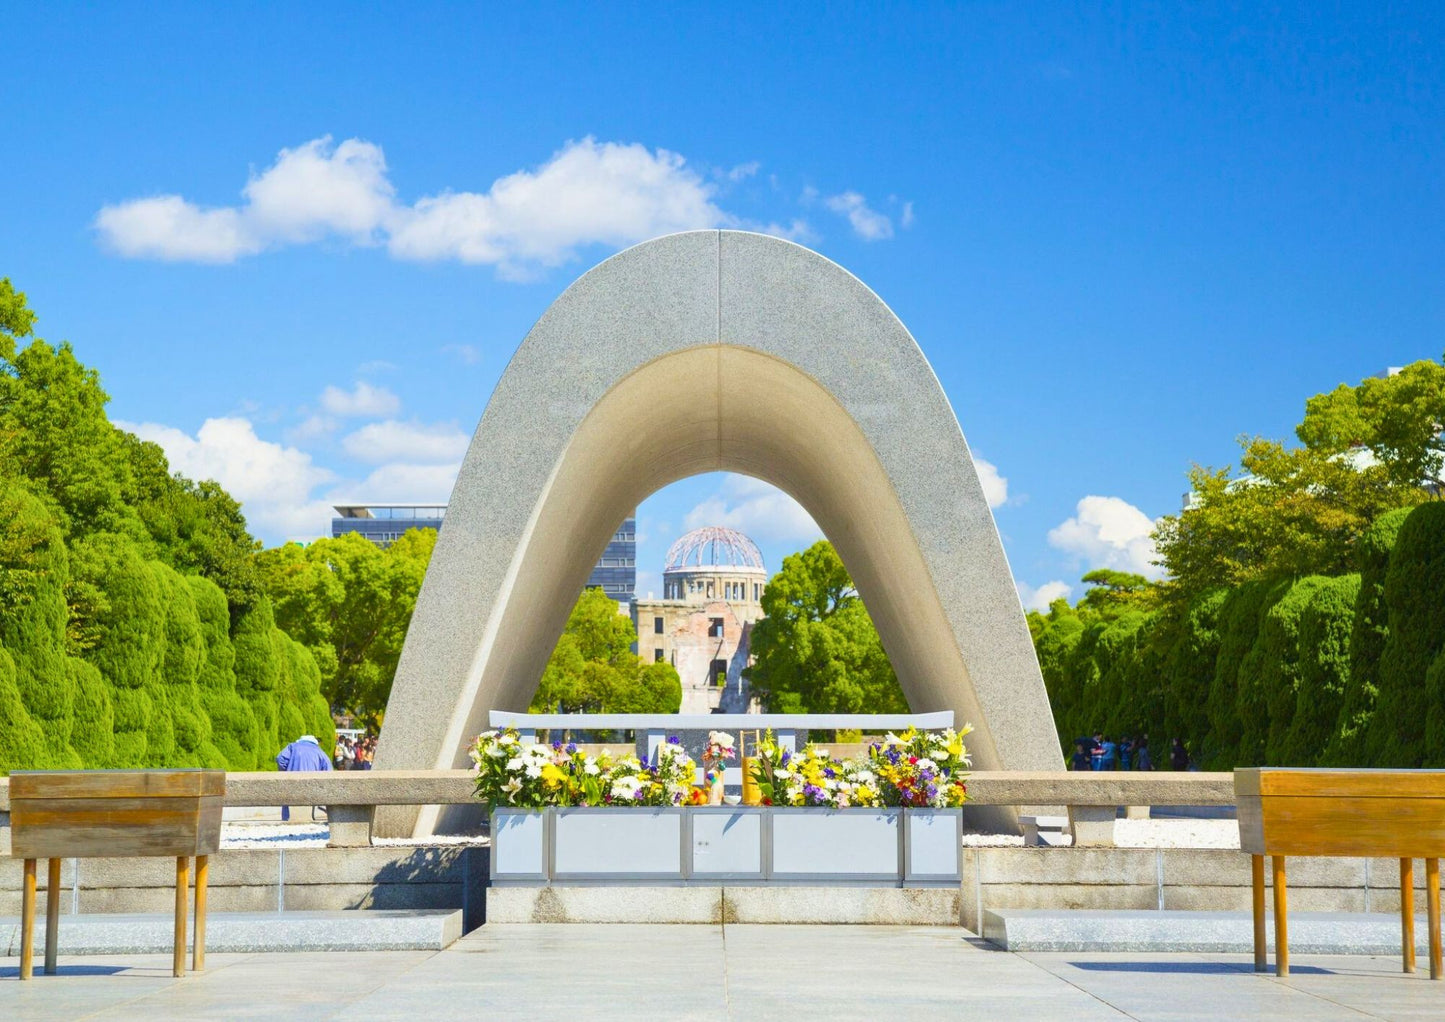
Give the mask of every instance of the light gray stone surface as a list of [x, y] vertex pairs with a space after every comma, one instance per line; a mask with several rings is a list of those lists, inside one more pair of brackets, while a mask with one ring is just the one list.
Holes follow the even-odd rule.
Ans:
[[[1004, 909], [985, 912], [983, 937], [1010, 951], [1251, 953], [1253, 949], [1253, 924], [1250, 912], [1166, 911], [1075, 911]], [[1291, 954], [1388, 955], [1401, 952], [1400, 917], [1387, 913], [1289, 912], [1289, 945]], [[1428, 930], [1423, 913], [1416, 921], [1417, 952], [1428, 953]], [[1274, 952], [1274, 920], [1271, 912], [1267, 928], [1270, 953]]]
[[1117, 811], [1115, 806], [1070, 805], [1068, 809], [1069, 826], [1075, 847], [1114, 847], [1114, 827]]
[[[380, 768], [445, 768], [465, 765], [465, 747], [492, 709], [524, 710], [580, 585], [620, 519], [645, 496], [671, 481], [703, 471], [734, 470], [770, 480], [802, 501], [836, 545], [860, 587], [914, 709], [950, 709], [977, 729], [970, 743], [980, 769], [1059, 769], [1062, 764], [1044, 687], [996, 527], [954, 414], [919, 347], [882, 301], [853, 276], [817, 254], [774, 237], [708, 230], [664, 237], [623, 252], [584, 275], [548, 309], [521, 345], [489, 402], [463, 464], [401, 657], [376, 760]], [[379, 813], [380, 833], [411, 829], [412, 813]], [[423, 810], [417, 831], [430, 833], [438, 814]]]
[[1088, 1022], [1129, 1019], [1168, 1022], [1238, 1019], [1437, 1021], [1445, 993], [1423, 973], [1402, 976], [1397, 957], [1295, 955], [1289, 979], [1254, 973], [1247, 954], [1006, 953], [953, 927], [729, 926], [659, 927], [652, 925], [485, 926], [441, 952], [211, 954], [204, 974], [172, 979], [168, 955], [60, 958], [60, 974], [15, 984], [16, 958], [0, 959], [0, 1016], [34, 1022], [86, 1019], [160, 1021], [233, 1018], [363, 1019], [369, 1022], [547, 1018], [601, 1020], [653, 1018], [739, 1022], [815, 1017], [837, 1022], [886, 1019], [1005, 1019], [1018, 1022]]
[[[266, 912], [207, 912], [207, 953], [217, 952], [440, 950], [455, 942], [463, 932], [461, 910]], [[173, 948], [173, 916], [165, 914], [107, 914], [62, 917], [57, 939], [60, 955], [138, 954], [168, 952]], [[0, 917], [0, 927], [5, 955], [18, 955], [20, 946], [20, 919]], [[37, 925], [34, 944], [38, 952], [44, 949], [43, 925]]]
[[617, 924], [632, 923], [702, 924], [713, 923], [920, 925], [958, 925], [961, 913], [961, 892], [956, 888], [813, 887], [769, 885], [700, 887], [587, 886], [493, 887], [487, 892], [487, 925], [523, 923]]

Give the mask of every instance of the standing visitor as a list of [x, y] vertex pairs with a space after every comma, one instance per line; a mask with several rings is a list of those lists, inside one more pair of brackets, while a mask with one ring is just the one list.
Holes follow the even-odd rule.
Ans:
[[[320, 747], [318, 739], [311, 735], [305, 735], [285, 747], [276, 757], [276, 762], [279, 769], [286, 772], [305, 771], [329, 771], [332, 767], [331, 760]], [[282, 821], [290, 821], [289, 805], [282, 805]]]
[[1190, 763], [1190, 757], [1181, 739], [1176, 737], [1171, 740], [1170, 759], [1170, 766], [1173, 771], [1185, 771], [1189, 769]]
[[1136, 741], [1133, 769], [1141, 771], [1153, 771], [1152, 759], [1148, 745], [1148, 735], [1143, 735]]
[[1117, 745], [1106, 735], [1102, 735], [1100, 741], [1099, 750], [1100, 762], [1096, 769], [1110, 771], [1118, 769], [1118, 752]]
[[1090, 749], [1091, 765], [1091, 769], [1096, 771], [1105, 769], [1104, 765], [1104, 753], [1103, 751], [1104, 739], [1102, 732], [1095, 734], [1092, 739], [1092, 745]]
[[1084, 771], [1092, 769], [1092, 765], [1090, 753], [1084, 742], [1079, 741], [1075, 743], [1075, 750], [1069, 764], [1069, 769], [1073, 771]]

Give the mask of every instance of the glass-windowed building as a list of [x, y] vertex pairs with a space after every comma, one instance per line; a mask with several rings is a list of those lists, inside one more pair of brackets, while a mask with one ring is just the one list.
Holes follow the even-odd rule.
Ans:
[[[399, 539], [407, 530], [415, 528], [442, 528], [446, 504], [349, 504], [334, 506], [337, 516], [332, 519], [332, 537], [336, 538], [346, 533], [356, 533], [384, 548]], [[627, 603], [634, 598], [636, 587], [636, 516], [629, 516], [612, 537], [588, 579], [587, 586], [600, 588], [620, 603]]]
[[332, 519], [332, 538], [338, 538], [347, 533], [357, 533], [381, 547], [388, 547], [410, 529], [421, 528], [440, 529], [446, 504], [409, 504], [405, 505], [334, 505], [337, 516]]

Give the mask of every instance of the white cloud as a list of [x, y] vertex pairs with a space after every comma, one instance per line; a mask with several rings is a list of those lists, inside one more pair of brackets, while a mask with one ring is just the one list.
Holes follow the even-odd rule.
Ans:
[[323, 391], [320, 398], [322, 408], [332, 415], [342, 417], [378, 417], [396, 414], [402, 405], [398, 397], [386, 388], [359, 381], [351, 391], [345, 391], [335, 386], [327, 386]]
[[162, 447], [173, 470], [197, 480], [214, 479], [241, 503], [252, 530], [271, 537], [313, 538], [326, 532], [331, 508], [324, 502], [311, 499], [312, 490], [335, 479], [333, 472], [314, 464], [306, 452], [258, 438], [250, 421], [240, 417], [208, 418], [193, 437], [179, 429], [159, 424], [116, 421], [115, 425]]
[[974, 464], [988, 505], [992, 510], [1003, 506], [1008, 500], [1008, 479], [1001, 475], [995, 465], [984, 459], [975, 457]]
[[1104, 567], [1137, 573], [1152, 579], [1162, 578], [1164, 569], [1151, 563], [1157, 556], [1151, 535], [1156, 524], [1144, 512], [1120, 498], [1090, 495], [1079, 500], [1075, 514], [1047, 533], [1050, 545], [1071, 555], [1090, 569]]
[[447, 344], [440, 349], [443, 354], [451, 355], [464, 365], [476, 365], [481, 360], [481, 353], [478, 348], [470, 344]]
[[829, 197], [826, 201], [827, 208], [833, 212], [846, 217], [857, 235], [868, 241], [886, 240], [893, 237], [893, 226], [889, 217], [869, 207], [863, 195], [854, 191], [848, 191], [843, 193]]
[[243, 215], [257, 237], [269, 243], [307, 243], [335, 234], [362, 245], [375, 242], [377, 233], [394, 217], [394, 189], [387, 178], [385, 159], [380, 146], [357, 139], [348, 139], [333, 148], [329, 135], [290, 149], [282, 149], [274, 165], [259, 176], [253, 176], [242, 192], [247, 201]]
[[795, 218], [785, 225], [775, 222], [769, 222], [765, 224], [747, 224], [748, 229], [802, 244], [812, 244], [818, 240], [818, 235], [807, 221], [801, 218]]
[[[124, 257], [223, 263], [278, 247], [332, 241], [359, 246], [384, 246], [393, 258], [416, 261], [450, 260], [494, 266], [503, 278], [522, 279], [575, 258], [589, 244], [621, 247], [663, 234], [692, 229], [751, 224], [717, 206], [717, 188], [754, 177], [760, 166], [755, 160], [704, 175], [692, 169], [680, 154], [635, 143], [601, 142], [590, 136], [566, 144], [541, 165], [497, 178], [485, 191], [447, 190], [406, 203], [398, 200], [381, 145], [354, 138], [336, 143], [327, 135], [281, 151], [267, 169], [250, 175], [237, 204], [207, 208], [174, 193], [104, 205], [93, 222], [102, 244]], [[861, 194], [849, 190], [825, 200], [829, 209], [848, 218], [856, 234], [871, 241], [893, 237], [891, 218], [870, 208]], [[798, 240], [813, 239], [806, 222], [794, 219], [790, 224], [770, 223], [758, 229]], [[808, 185], [797, 200], [806, 208], [820, 198], [816, 189]], [[912, 223], [912, 206], [906, 203], [901, 214], [904, 227]]]
[[390, 502], [447, 503], [460, 468], [460, 461], [446, 464], [428, 465], [397, 463], [380, 466], [363, 481], [352, 488], [360, 499], [379, 503]]
[[226, 263], [261, 250], [264, 246], [252, 236], [240, 212], [235, 208], [203, 209], [177, 195], [166, 195], [102, 207], [94, 224], [106, 246], [124, 257], [209, 263]]
[[911, 228], [915, 221], [914, 205], [912, 201], [907, 201], [903, 203], [900, 220], [901, 226], [905, 229]]
[[339, 427], [339, 422], [336, 418], [324, 415], [315, 414], [310, 416], [297, 425], [287, 430], [287, 437], [292, 443], [302, 445], [310, 444], [329, 436]]
[[495, 265], [504, 276], [525, 275], [529, 267], [558, 265], [574, 257], [577, 247], [598, 243], [620, 247], [662, 234], [729, 223], [732, 219], [712, 202], [713, 189], [676, 154], [660, 149], [652, 151], [639, 144], [601, 143], [590, 137], [568, 144], [535, 171], [522, 170], [494, 182], [487, 193], [451, 192], [422, 199], [401, 215], [389, 241], [389, 251], [398, 258], [424, 261], [446, 259]]
[[724, 481], [720, 491], [699, 503], [684, 517], [684, 528], [688, 530], [706, 526], [724, 526], [736, 529], [758, 541], [810, 543], [823, 535], [811, 516], [790, 496], [770, 484], [751, 477], [729, 473]]
[[371, 360], [361, 364], [358, 368], [359, 373], [368, 375], [372, 375], [395, 371], [399, 368], [396, 364], [386, 360]]
[[1036, 589], [1021, 581], [1015, 583], [1025, 609], [1046, 612], [1053, 601], [1061, 598], [1070, 599], [1072, 595], [1072, 587], [1063, 581], [1055, 580], [1044, 583]]
[[453, 423], [427, 424], [386, 420], [364, 426], [342, 438], [342, 448], [351, 456], [365, 462], [376, 464], [399, 462], [430, 465], [458, 461], [465, 452], [470, 438]]

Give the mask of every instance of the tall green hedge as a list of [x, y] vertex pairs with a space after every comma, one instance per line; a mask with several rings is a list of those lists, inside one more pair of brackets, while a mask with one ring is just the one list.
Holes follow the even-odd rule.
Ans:
[[[1351, 645], [1356, 605], [1361, 584], [1359, 574], [1323, 579], [1300, 615], [1298, 633], [1298, 675], [1293, 712], [1285, 738], [1270, 754], [1271, 762], [1286, 764], [1319, 763], [1336, 756], [1349, 763], [1351, 741], [1342, 736], [1340, 725], [1346, 695], [1351, 687]], [[1355, 749], [1353, 758], [1357, 760], [1361, 750]], [[1271, 732], [1276, 725], [1271, 716]]]
[[1029, 621], [1061, 743], [1102, 730], [1114, 736], [1149, 733], [1159, 760], [1168, 737], [1184, 737], [1197, 761], [1207, 768], [1226, 769], [1238, 765], [1445, 766], [1445, 500], [1382, 514], [1357, 542], [1358, 574], [1253, 582], [1203, 593], [1186, 606], [1168, 605], [1144, 612], [1138, 606], [1056, 602], [1047, 615], [1031, 613]]
[[1385, 576], [1383, 596], [1389, 626], [1379, 663], [1377, 708], [1370, 722], [1368, 742], [1378, 765], [1408, 767], [1440, 763], [1445, 756], [1445, 709], [1440, 702], [1440, 693], [1427, 691], [1427, 675], [1445, 643], [1445, 501], [1418, 505], [1400, 526]]

